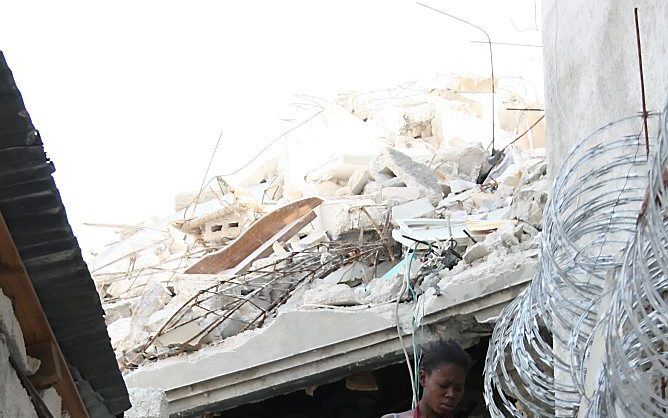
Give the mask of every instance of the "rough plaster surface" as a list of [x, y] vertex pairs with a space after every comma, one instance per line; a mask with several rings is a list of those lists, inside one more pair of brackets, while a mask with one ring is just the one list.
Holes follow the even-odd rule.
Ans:
[[[609, 122], [637, 114], [642, 111], [633, 7], [639, 7], [639, 15], [648, 110], [660, 111], [666, 102], [668, 90], [668, 28], [665, 24], [668, 20], [668, 3], [664, 0], [601, 0], [586, 2], [571, 0], [543, 0], [543, 34], [546, 104], [548, 173], [552, 179], [563, 162], [571, 147], [578, 141]], [[649, 125], [650, 134], [656, 133], [656, 122]]]
[[12, 418], [19, 417], [24, 418], [38, 417], [27, 393], [21, 384], [17, 375], [9, 361], [10, 350], [6, 341], [7, 337], [0, 332], [0, 418]]
[[52, 387], [42, 391], [40, 391], [40, 396], [51, 413], [55, 417], [61, 416], [62, 404], [62, 400], [56, 390]]
[[152, 388], [132, 388], [129, 392], [132, 408], [125, 412], [124, 417], [127, 418], [169, 418], [167, 398], [163, 390]]
[[[358, 315], [353, 313], [326, 311], [314, 311], [312, 312], [287, 312], [281, 315], [259, 334], [259, 338], [253, 338], [234, 351], [214, 352], [208, 357], [199, 357], [192, 363], [185, 357], [179, 362], [161, 364], [156, 363], [154, 368], [145, 367], [127, 375], [125, 379], [129, 387], [154, 387], [158, 385], [162, 390], [180, 386], [185, 382], [192, 383], [209, 378], [213, 375], [234, 373], [259, 364], [271, 362], [291, 355], [351, 338], [391, 326], [391, 322], [374, 314], [366, 314]], [[293, 338], [295, 329], [300, 330], [300, 338]], [[342, 322], [348, 325], [341, 328]], [[329, 332], [322, 332], [325, 328]]]
[[27, 372], [30, 368], [28, 361], [28, 357], [26, 353], [23, 335], [18, 321], [14, 314], [13, 307], [11, 300], [0, 291], [0, 334], [4, 334], [6, 343], [9, 349], [11, 354], [21, 368], [23, 372]]

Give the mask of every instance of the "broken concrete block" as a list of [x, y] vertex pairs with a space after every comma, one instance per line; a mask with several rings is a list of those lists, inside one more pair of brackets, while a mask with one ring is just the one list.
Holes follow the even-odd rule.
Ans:
[[173, 226], [184, 233], [188, 234], [197, 239], [202, 239], [207, 242], [214, 243], [218, 243], [237, 238], [246, 227], [255, 220], [254, 211], [249, 205], [235, 203], [234, 205], [227, 206], [201, 216], [183, 221], [174, 222]]
[[138, 298], [129, 298], [127, 299], [123, 299], [110, 303], [103, 303], [103, 308], [105, 312], [105, 321], [108, 325], [121, 318], [129, 318], [132, 314], [132, 308], [136, 302], [137, 302]]
[[[266, 301], [262, 301], [256, 298], [252, 298], [250, 302], [247, 302], [238, 307], [229, 317], [211, 331], [208, 337], [217, 340], [221, 340], [233, 336], [242, 332], [244, 328], [261, 318], [264, 312], [261, 308], [269, 306]], [[198, 321], [200, 325], [207, 326], [212, 323], [219, 321], [219, 315], [209, 315], [204, 321]]]
[[472, 181], [476, 181], [485, 162], [489, 156], [489, 152], [483, 148], [481, 144], [469, 144], [469, 146], [459, 149], [456, 155], [459, 168], [458, 173], [460, 177], [471, 179]]
[[[373, 224], [379, 225], [384, 222], [386, 214], [385, 208], [380, 207], [372, 200], [361, 198], [355, 199], [347, 199], [326, 201], [321, 207], [316, 210], [317, 215], [316, 226], [322, 230], [327, 232], [333, 239], [338, 239], [342, 234], [352, 230], [363, 229], [367, 230], [373, 228]], [[373, 223], [368, 216], [359, 209], [363, 206], [367, 213], [371, 216]]]
[[329, 237], [325, 231], [321, 229], [317, 229], [308, 234], [307, 236], [301, 239], [297, 238], [296, 236], [292, 238], [287, 242], [290, 246], [290, 250], [294, 252], [302, 251], [304, 249], [320, 243], [326, 243], [330, 241]]
[[345, 284], [339, 284], [331, 285], [322, 283], [321, 282], [305, 292], [303, 299], [305, 305], [319, 305], [342, 306], [350, 306], [359, 305], [360, 302], [353, 288]]
[[451, 187], [448, 183], [439, 181], [439, 182], [441, 185], [443, 196], [447, 196], [446, 197], [452, 192], [452, 188]]
[[530, 281], [534, 275], [537, 268], [538, 250], [530, 250], [522, 252], [504, 255], [493, 261], [482, 262], [471, 267], [466, 267], [462, 270], [452, 271], [445, 270], [441, 272], [441, 280], [439, 284], [442, 294], [446, 296], [456, 294], [456, 299], [463, 300], [472, 297], [480, 298], [490, 293], [521, 283]]
[[404, 275], [401, 273], [389, 279], [376, 278], [363, 287], [361, 286], [357, 288], [356, 293], [362, 298], [363, 302], [368, 304], [388, 302], [397, 298], [402, 287], [402, 283], [404, 279]]
[[519, 244], [520, 240], [515, 234], [515, 226], [511, 224], [505, 224], [497, 229], [496, 233], [499, 234], [504, 244], [508, 246], [514, 246]]
[[521, 242], [523, 238], [524, 234], [523, 223], [519, 223], [514, 227], [513, 232], [513, 234], [518, 241]]
[[393, 201], [397, 201], [401, 203], [410, 201], [418, 199], [420, 196], [420, 189], [415, 187], [388, 187], [382, 189], [381, 194], [381, 200], [384, 202]]
[[522, 179], [522, 185], [534, 183], [538, 181], [542, 177], [547, 175], [547, 163], [542, 162], [532, 167], [530, 167], [526, 175]]
[[448, 183], [451, 189], [452, 193], [457, 194], [476, 188], [477, 184], [471, 181], [459, 179], [452, 179], [448, 181]]
[[409, 219], [431, 217], [434, 215], [434, 207], [431, 203], [429, 198], [426, 197], [392, 207], [392, 220], [401, 219]]
[[457, 177], [459, 172], [459, 167], [457, 161], [442, 161], [444, 162], [436, 163], [432, 164], [434, 172], [439, 179], [446, 181]]
[[23, 334], [18, 321], [14, 313], [12, 301], [0, 290], [0, 334], [6, 335], [6, 343], [10, 353], [24, 373], [28, 371], [28, 356], [26, 352]]
[[127, 317], [128, 318], [120, 318], [113, 322], [107, 326], [107, 330], [111, 343], [112, 347], [117, 347], [121, 341], [126, 339], [129, 336], [131, 328], [131, 318]]
[[171, 299], [171, 295], [163, 285], [154, 281], [150, 281], [145, 287], [142, 296], [136, 302], [133, 307], [133, 315], [129, 318], [122, 318], [110, 324], [108, 328], [113, 347], [117, 351], [130, 348], [139, 341], [144, 341], [150, 336], [145, 328], [149, 324], [151, 315], [163, 308]]
[[315, 183], [306, 183], [304, 191], [306, 195], [313, 195], [321, 197], [331, 197], [335, 196], [337, 191], [342, 187], [334, 181], [330, 180], [328, 181], [322, 181]]
[[443, 148], [435, 155], [432, 165], [445, 174], [450, 171], [450, 178], [454, 177], [469, 181], [476, 181], [485, 162], [490, 154], [478, 143], [466, 144], [461, 147], [456, 147], [450, 146]]
[[177, 295], [178, 299], [184, 302], [202, 290], [218, 284], [224, 277], [223, 275], [209, 274], [175, 274], [172, 281], [174, 292]]
[[39, 396], [53, 416], [54, 417], [60, 417], [62, 409], [62, 400], [56, 389], [52, 387], [45, 390], [39, 391]]
[[383, 187], [381, 183], [376, 181], [371, 181], [364, 187], [363, 194], [366, 195], [374, 195], [382, 192]]
[[381, 172], [385, 172], [389, 171], [399, 178], [409, 187], [417, 187], [420, 191], [420, 195], [428, 197], [435, 206], [442, 197], [442, 191], [437, 178], [433, 171], [423, 164], [416, 162], [406, 155], [396, 150], [389, 148], [385, 148], [379, 158], [379, 164], [383, 167]]
[[321, 282], [333, 285], [344, 283], [350, 285], [350, 283], [361, 282], [365, 279], [370, 279], [374, 268], [357, 261], [342, 267], [323, 278]]
[[104, 292], [112, 298], [124, 299], [140, 297], [146, 284], [149, 280], [151, 276], [140, 276], [133, 280], [121, 280], [113, 282]]
[[398, 177], [394, 177], [390, 179], [382, 182], [382, 184], [384, 188], [393, 187], [406, 187], [406, 186], [405, 182], [400, 178]]
[[546, 190], [547, 184], [547, 180], [541, 180], [533, 184], [524, 186], [518, 189], [513, 196], [512, 203], [507, 213], [506, 217], [510, 219], [516, 219], [527, 223], [538, 229], [542, 228], [542, 223], [543, 213], [548, 197]]
[[189, 340], [189, 345], [193, 346], [198, 344], [201, 339], [205, 336], [199, 335], [205, 327], [194, 321], [192, 322], [188, 322], [178, 327], [162, 333], [156, 340], [159, 344], [165, 347], [176, 345], [184, 344]]
[[470, 195], [475, 207], [484, 212], [489, 212], [502, 207], [503, 203], [502, 198], [496, 194], [492, 193], [479, 192], [475, 192]]
[[381, 183], [381, 184], [394, 178], [397, 176], [388, 168], [383, 165], [381, 156], [378, 156], [369, 166], [370, 177], [375, 181]]
[[132, 405], [131, 409], [127, 410], [123, 415], [127, 418], [169, 418], [168, 404], [165, 392], [159, 389], [151, 388], [129, 388], [130, 401]]
[[359, 169], [354, 172], [348, 181], [347, 187], [349, 188], [351, 195], [358, 195], [362, 193], [365, 187], [371, 179], [371, 177], [368, 169]]
[[345, 196], [349, 196], [352, 194], [351, 191], [350, 187], [346, 186], [344, 186], [336, 191], [335, 195], [336, 197]]
[[41, 360], [37, 359], [39, 358], [31, 357], [29, 354], [27, 357], [27, 369], [26, 371], [28, 376], [31, 376], [35, 374], [39, 369], [41, 365]]
[[37, 415], [29, 397], [9, 362], [10, 349], [7, 345], [6, 337], [0, 335], [0, 416], [5, 417], [16, 417], [37, 418]]
[[479, 242], [471, 246], [467, 249], [463, 256], [463, 260], [468, 264], [472, 264], [476, 260], [483, 258], [490, 254], [492, 252], [488, 246], [483, 242]]

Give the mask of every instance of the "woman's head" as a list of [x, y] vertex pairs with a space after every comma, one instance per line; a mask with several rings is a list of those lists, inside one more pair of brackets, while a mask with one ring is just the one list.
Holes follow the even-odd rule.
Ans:
[[431, 410], [441, 415], [451, 412], [460, 402], [464, 393], [466, 375], [471, 365], [471, 361], [468, 355], [457, 342], [451, 339], [442, 339], [431, 343], [424, 347], [421, 360], [420, 375], [420, 383], [424, 390], [422, 399]]

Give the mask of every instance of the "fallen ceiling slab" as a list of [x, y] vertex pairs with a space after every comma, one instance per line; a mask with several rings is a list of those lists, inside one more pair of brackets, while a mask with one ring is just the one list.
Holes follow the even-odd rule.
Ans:
[[[304, 388], [337, 380], [355, 371], [373, 369], [401, 361], [403, 353], [397, 334], [394, 304], [386, 304], [373, 308], [356, 311], [333, 310], [293, 311], [282, 313], [268, 326], [234, 349], [206, 348], [194, 354], [164, 360], [139, 369], [125, 376], [128, 387], [150, 387], [159, 388], [166, 391], [171, 417], [190, 417], [206, 412], [229, 409], [245, 403], [258, 401]], [[474, 338], [481, 335], [475, 326], [494, 318], [506, 304], [513, 300], [526, 286], [532, 277], [536, 262], [533, 254], [518, 254], [513, 261], [492, 268], [496, 275], [470, 273], [462, 280], [453, 279], [450, 283], [440, 284], [443, 293], [437, 297], [431, 288], [418, 302], [424, 304], [424, 314], [420, 319], [426, 330], [443, 324], [446, 334], [460, 338]], [[410, 324], [415, 305], [404, 303], [399, 305], [399, 317], [403, 335], [411, 335]], [[427, 331], [427, 338], [435, 338], [437, 333]], [[473, 325], [472, 329], [465, 328], [467, 323]]]

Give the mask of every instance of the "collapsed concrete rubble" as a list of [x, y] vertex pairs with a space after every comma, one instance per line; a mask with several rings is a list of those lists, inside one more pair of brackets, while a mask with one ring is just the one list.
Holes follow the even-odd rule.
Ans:
[[[352, 141], [327, 144], [316, 142], [298, 150], [288, 147], [290, 166], [280, 155], [270, 158], [241, 180], [217, 178], [203, 191], [178, 195], [175, 214], [125, 234], [124, 239], [99, 254], [91, 267], [103, 303], [112, 344], [130, 387], [171, 389], [179, 385], [149, 380], [153, 363], [196, 351], [235, 350], [281, 318], [300, 312], [328, 311], [371, 312], [404, 327], [410, 306], [449, 303], [526, 283], [535, 269], [542, 214], [547, 198], [546, 166], [541, 141], [539, 129], [528, 133], [532, 140], [510, 143], [517, 132], [501, 130], [497, 141], [505, 147], [490, 159], [491, 152], [478, 139], [485, 107], [475, 95], [447, 89], [430, 91], [408, 98], [388, 100], [367, 95], [345, 95], [322, 109], [325, 131], [341, 129]], [[492, 322], [502, 307], [493, 305], [475, 312], [476, 322]], [[505, 118], [501, 128], [511, 126]], [[461, 131], [462, 122], [471, 129]]]

